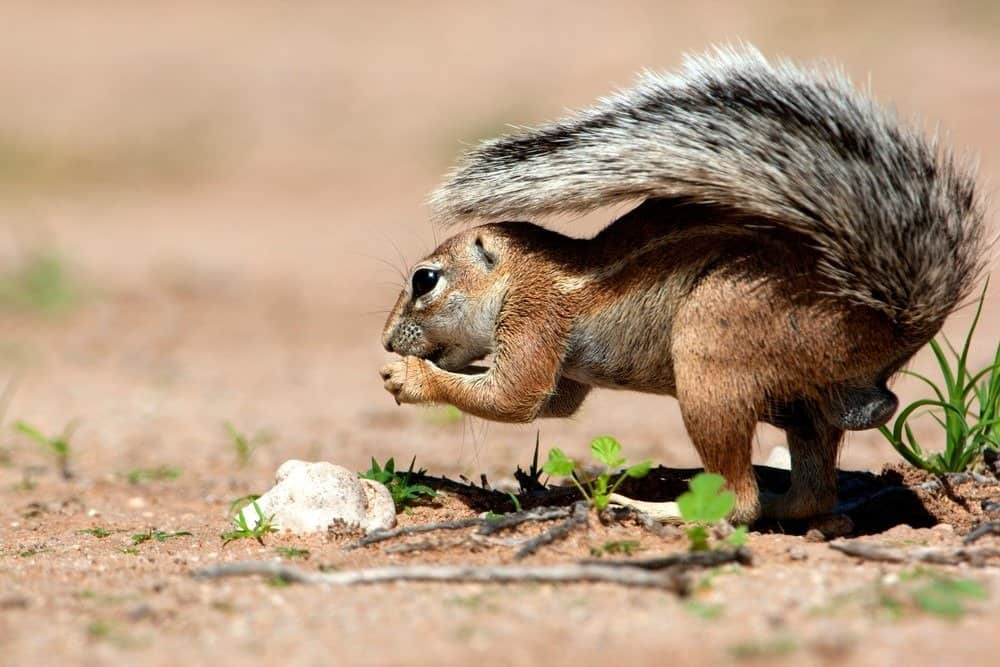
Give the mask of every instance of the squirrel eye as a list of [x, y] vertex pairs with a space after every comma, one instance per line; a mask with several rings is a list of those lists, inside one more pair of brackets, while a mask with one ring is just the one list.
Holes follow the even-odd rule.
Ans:
[[418, 298], [432, 291], [438, 282], [439, 274], [437, 270], [425, 268], [416, 270], [412, 277], [412, 294], [413, 298]]

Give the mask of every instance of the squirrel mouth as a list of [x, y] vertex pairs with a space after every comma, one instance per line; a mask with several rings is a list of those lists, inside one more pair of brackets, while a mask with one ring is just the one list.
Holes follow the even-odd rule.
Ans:
[[434, 348], [421, 357], [424, 359], [431, 362], [446, 371], [468, 374], [479, 374], [489, 370], [487, 366], [474, 365], [476, 362], [485, 360], [489, 355], [485, 355], [473, 359], [463, 360], [461, 364], [448, 363], [446, 356], [452, 349], [445, 345], [442, 345]]

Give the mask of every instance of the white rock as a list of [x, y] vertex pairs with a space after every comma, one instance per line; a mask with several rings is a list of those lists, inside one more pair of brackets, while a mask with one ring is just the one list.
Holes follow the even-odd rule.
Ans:
[[[395, 507], [389, 489], [374, 480], [360, 479], [354, 472], [328, 462], [309, 462], [289, 459], [277, 469], [274, 487], [257, 499], [256, 503], [263, 515], [270, 518], [272, 525], [278, 529], [298, 533], [335, 530], [339, 527], [362, 530], [367, 533], [394, 527], [396, 523]], [[240, 511], [250, 528], [260, 523], [258, 514], [251, 503]]]

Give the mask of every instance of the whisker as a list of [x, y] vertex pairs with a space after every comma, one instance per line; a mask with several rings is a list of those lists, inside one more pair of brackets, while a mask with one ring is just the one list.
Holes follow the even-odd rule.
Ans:
[[407, 280], [407, 273], [391, 262], [381, 257], [371, 255], [357, 251], [349, 251], [348, 254], [365, 258], [366, 259], [377, 262], [392, 270], [393, 272], [397, 274], [401, 282], [405, 283]]

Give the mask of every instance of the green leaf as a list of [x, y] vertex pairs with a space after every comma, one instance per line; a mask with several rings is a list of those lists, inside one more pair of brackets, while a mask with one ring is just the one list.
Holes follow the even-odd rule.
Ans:
[[574, 468], [574, 462], [566, 456], [562, 450], [557, 448], [554, 448], [549, 451], [548, 461], [544, 464], [542, 470], [550, 475], [562, 477], [567, 477], [572, 475]]
[[621, 445], [617, 440], [609, 436], [602, 436], [593, 439], [590, 446], [591, 452], [594, 458], [604, 463], [611, 468], [615, 468], [621, 465], [625, 462], [625, 458], [620, 456], [621, 450]]
[[369, 470], [358, 474], [363, 478], [370, 479], [387, 486], [390, 486], [394, 479], [393, 464], [393, 459], [390, 458], [387, 462], [385, 468], [381, 468], [373, 456], [371, 462], [371, 467]]
[[746, 525], [736, 527], [728, 539], [729, 544], [734, 547], [740, 547], [745, 545], [747, 541], [747, 533], [748, 529]]
[[690, 480], [689, 485], [691, 492], [698, 496], [709, 497], [718, 493], [724, 485], [725, 481], [721, 475], [713, 473], [700, 473]]
[[14, 424], [14, 429], [30, 438], [39, 444], [45, 446], [51, 446], [50, 439], [40, 432], [39, 430], [23, 421], [19, 421]]
[[652, 464], [652, 460], [646, 460], [633, 465], [626, 469], [625, 473], [628, 477], [637, 478], [641, 478], [647, 475], [651, 468]]
[[711, 523], [723, 519], [731, 511], [735, 504], [735, 495], [728, 491], [721, 491], [724, 481], [721, 476], [713, 473], [699, 473], [689, 483], [690, 490], [678, 497], [677, 502], [683, 519], [690, 522]]

